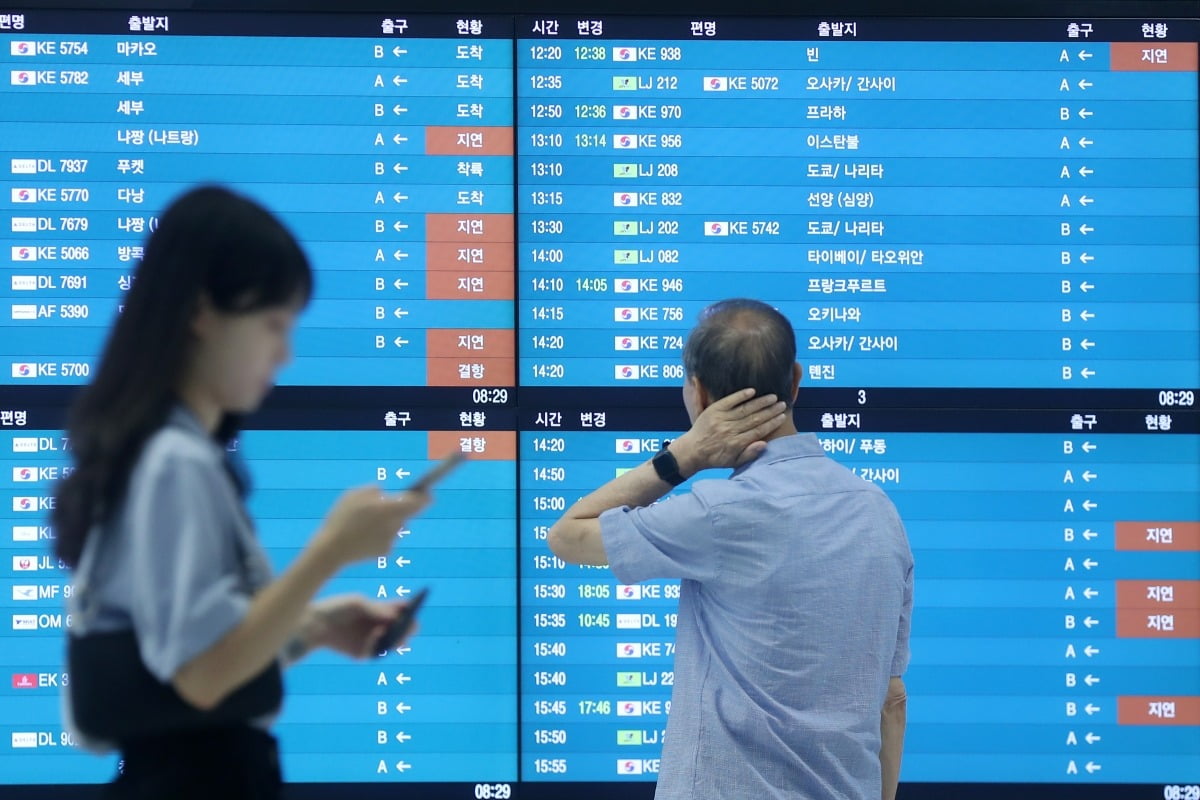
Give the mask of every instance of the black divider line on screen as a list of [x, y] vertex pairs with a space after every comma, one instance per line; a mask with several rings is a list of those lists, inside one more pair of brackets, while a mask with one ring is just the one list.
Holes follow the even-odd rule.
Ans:
[[[514, 339], [514, 380], [519, 381], [521, 334], [520, 276], [518, 266], [521, 261], [519, 243], [521, 232], [519, 225], [520, 194], [523, 188], [519, 172], [520, 159], [518, 155], [521, 145], [517, 135], [516, 116], [517, 103], [521, 89], [517, 64], [517, 44], [514, 38], [513, 47], [512, 93], [514, 114], [514, 132], [512, 160], [512, 221], [514, 260], [512, 286], [514, 302], [512, 312]], [[525, 746], [523, 735], [525, 720], [524, 705], [521, 701], [520, 678], [526, 665], [522, 645], [525, 633], [524, 615], [518, 612], [515, 622], [517, 642], [516, 653], [516, 665], [518, 680], [518, 687], [516, 707], [518, 776], [521, 770]], [[515, 579], [517, 606], [521, 606], [520, 588], [525, 575], [523, 565], [525, 553], [521, 545], [521, 533], [525, 521], [518, 509], [514, 526], [513, 557], [515, 561]], [[520, 436], [516, 436], [515, 455], [517, 467], [514, 471], [515, 497], [522, 498], [523, 478], [524, 470], [519, 468], [525, 457]], [[518, 402], [515, 386], [512, 394], [514, 403]]]
[[[474, 415], [479, 409], [412, 408], [401, 411], [398, 424], [386, 425], [384, 411], [336, 408], [279, 409], [259, 412], [243, 421], [242, 430], [326, 431], [378, 431], [382, 437], [394, 432], [457, 431], [466, 436], [485, 431], [514, 431], [545, 434], [568, 432], [603, 433], [685, 431], [689, 425], [684, 407], [612, 406], [590, 404], [582, 408], [563, 405], [519, 409], [495, 408], [483, 409], [483, 420]], [[798, 430], [823, 434], [948, 433], [1017, 433], [1074, 435], [1139, 434], [1163, 436], [1200, 434], [1200, 412], [1156, 409], [1106, 409], [1088, 405], [1077, 412], [1051, 409], [943, 408], [911, 409], [868, 409], [832, 405], [822, 409], [796, 409], [794, 417]], [[65, 407], [16, 407], [26, 413], [24, 425], [4, 426], [1, 430], [15, 434], [23, 430], [63, 430], [67, 415]], [[597, 412], [603, 413], [603, 422], [598, 422]], [[464, 422], [463, 413], [472, 415]]]
[[[1135, 409], [1160, 408], [1160, 395], [1169, 389], [1026, 389], [996, 388], [970, 389], [947, 387], [916, 388], [900, 387], [812, 387], [802, 382], [796, 401], [796, 407], [802, 409], [824, 409], [831, 407], [934, 409], [944, 408], [1039, 409]], [[674, 387], [519, 387], [519, 406], [523, 409], [555, 406], [598, 407], [681, 407], [681, 388]], [[1191, 387], [1168, 387], [1172, 390], [1188, 391]]]
[[[456, 15], [468, 14], [500, 20], [536, 15], [541, 19], [603, 19], [619, 25], [622, 17], [653, 15], [729, 19], [733, 16], [782, 18], [823, 17], [840, 21], [874, 21], [878, 18], [921, 18], [951, 25], [982, 19], [993, 22], [1036, 22], [1049, 18], [1098, 21], [1124, 18], [1159, 21], [1197, 17], [1200, 13], [1194, 0], [1059, 0], [1051, 4], [1041, 0], [979, 0], [965, 5], [961, 0], [929, 0], [908, 4], [887, 0], [828, 0], [782, 5], [775, 0], [740, 0], [733, 9], [727, 0], [660, 0], [650, 3], [633, 0], [597, 0], [585, 4], [555, 0], [522, 0], [518, 2], [498, 2], [494, 0], [461, 0], [453, 6]], [[150, 0], [132, 7], [139, 13], [181, 14], [192, 11], [214, 16], [219, 12], [259, 12], [272, 14], [277, 19], [298, 18], [304, 14], [365, 14], [445, 16], [446, 4], [428, 0], [404, 3], [402, 11], [385, 2], [354, 2], [333, 7], [329, 0], [257, 0], [249, 3], [230, 0]], [[130, 4], [100, 0], [74, 0], [68, 3], [33, 0], [12, 10], [46, 14], [68, 5], [102, 17], [113, 10], [131, 8]], [[278, 28], [263, 35], [296, 35], [292, 30]], [[776, 38], [778, 31], [766, 30], [753, 38]], [[357, 35], [332, 32], [327, 28], [312, 35]], [[426, 35], [423, 28], [413, 28], [413, 34]]]
[[[331, 387], [285, 387], [274, 392], [263, 408], [243, 420], [243, 430], [376, 430], [382, 432], [445, 430], [476, 431], [653, 431], [686, 429], [689, 424], [678, 389], [524, 389], [518, 403], [486, 404], [472, 402], [471, 390], [371, 387], [344, 390]], [[981, 433], [1146, 434], [1163, 435], [1200, 433], [1200, 409], [1158, 403], [1160, 394], [1143, 390], [1105, 390], [1100, 392], [1045, 390], [864, 390], [802, 389], [794, 413], [798, 429], [820, 433], [895, 433], [908, 432]], [[65, 428], [73, 387], [23, 387], [3, 393], [0, 404], [5, 411], [23, 411], [25, 422], [19, 427], [5, 426], [4, 430], [55, 430]], [[603, 424], [597, 424], [596, 411], [604, 414]], [[517, 396], [517, 389], [506, 389], [510, 398]]]
[[[485, 6], [476, 11], [466, 4], [458, 15], [423, 13], [446, 8], [383, 7], [339, 9], [332, 13], [327, 4], [306, 4], [270, 12], [259, 4], [203, 10], [160, 4], [138, 7], [138, 13], [169, 17], [169, 28], [149, 34], [167, 38], [180, 35], [337, 37], [403, 39], [438, 38], [461, 39], [611, 40], [620, 39], [718, 41], [758, 40], [773, 41], [1039, 41], [1067, 43], [1141, 41], [1143, 22], [1169, 22], [1166, 34], [1151, 41], [1168, 42], [1195, 41], [1200, 34], [1200, 21], [1186, 18], [1197, 14], [1195, 4], [1090, 2], [1052, 7], [1009, 3], [995, 12], [1006, 19], [988, 18], [987, 12], [973, 6], [966, 16], [956, 8], [956, 19], [917, 17], [907, 10], [880, 3], [852, 8], [808, 6], [783, 10], [777, 7], [738, 9], [734, 18], [727, 4], [705, 4], [684, 8], [662, 6], [607, 12], [601, 4], [588, 16], [561, 15], [562, 8], [549, 7], [535, 17], [537, 6], [515, 7]], [[24, 34], [58, 34], [129, 35], [128, 12], [109, 10], [37, 10], [36, 4], [26, 12]], [[818, 24], [829, 21], [855, 23], [854, 36], [834, 38], [819, 33]], [[479, 33], [459, 34], [456, 24], [465, 14], [483, 24]], [[381, 34], [381, 14], [406, 22], [404, 31]], [[1066, 23], [1085, 20], [1093, 27], [1087, 37], [1068, 35]], [[689, 26], [698, 19], [717, 23], [714, 33], [696, 36]], [[580, 33], [577, 22], [602, 21], [601, 33]], [[557, 21], [553, 34], [543, 23]]]
[[994, 784], [932, 783], [902, 783], [898, 795], [899, 800], [979, 800], [1055, 800], [1162, 800], [1164, 796], [1164, 786], [1160, 784], [1094, 784], [1085, 786], [1073, 784]]
[[[1165, 788], [1162, 784], [1035, 784], [901, 783], [898, 794], [899, 800], [1035, 800], [1163, 800]], [[427, 800], [474, 800], [478, 783], [339, 783], [333, 784], [297, 783], [286, 785], [283, 797], [288, 800], [395, 800], [400, 797]], [[511, 787], [511, 800], [613, 800], [652, 800], [656, 784], [650, 782], [628, 783], [617, 782], [592, 783], [493, 781], [486, 786], [505, 784]], [[7, 800], [100, 800], [103, 787], [92, 785], [62, 786], [30, 786], [5, 786], [0, 796]]]
[[[901, 783], [897, 796], [898, 800], [1024, 800], [1163, 800], [1163, 786], [1147, 784], [1094, 784], [1085, 786], [1072, 784], [989, 784], [945, 783]], [[575, 783], [547, 784], [521, 783], [513, 796], [522, 800], [611, 800], [618, 786], [620, 800], [651, 800], [655, 784]], [[294, 800], [310, 800], [297, 796]]]
[[[1164, 800], [1164, 786], [1155, 784], [975, 784], [952, 783], [901, 783], [897, 800], [988, 800], [1089, 800]], [[511, 782], [513, 800], [614, 800], [652, 800], [655, 786], [653, 782], [628, 783], [536, 782]], [[286, 800], [325, 800], [334, 796], [348, 800], [393, 800], [397, 795], [398, 786], [355, 785], [353, 795], [345, 794], [346, 784], [294, 784], [288, 787]], [[404, 796], [447, 800], [475, 797], [473, 784], [402, 784]]]
[[[262, 414], [285, 409], [376, 409], [395, 406], [466, 408], [673, 408], [682, 406], [681, 387], [550, 386], [484, 387], [384, 386], [278, 386], [266, 397]], [[1189, 391], [1194, 404], [1200, 387], [1162, 387], [1158, 389], [1045, 389], [999, 388], [969, 389], [949, 387], [813, 387], [802, 383], [796, 402], [797, 409], [824, 409], [832, 407], [923, 409], [931, 410], [940, 408], [1029, 410], [1160, 409], [1190, 410], [1180, 405]], [[0, 387], [0, 406], [68, 407], [81, 387], [58, 385]]]
[[[968, 434], [1015, 433], [1080, 435], [1125, 434], [1183, 435], [1200, 433], [1200, 413], [1156, 410], [1099, 410], [1090, 406], [1081, 413], [1040, 409], [949, 408], [865, 410], [851, 406], [832, 406], [822, 410], [798, 409], [793, 416], [799, 431], [819, 434], [952, 433]], [[585, 414], [600, 410], [605, 412], [604, 428], [584, 421], [579, 411], [521, 409], [519, 431], [552, 434], [566, 431], [621, 432], [686, 430], [689, 424], [682, 404], [678, 409], [658, 408], [621, 408], [589, 406]], [[1147, 416], [1154, 417], [1153, 427], [1148, 427]], [[1165, 428], [1159, 422], [1164, 416], [1169, 418]]]

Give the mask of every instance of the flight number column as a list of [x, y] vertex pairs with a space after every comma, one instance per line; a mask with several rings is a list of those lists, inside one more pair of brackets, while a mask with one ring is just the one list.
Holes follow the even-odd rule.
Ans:
[[521, 608], [522, 778], [531, 781], [572, 781], [653, 780], [657, 774], [674, 682], [673, 667], [679, 584], [673, 581], [652, 581], [637, 585], [619, 585], [606, 567], [572, 566], [552, 555], [545, 542], [550, 525], [578, 498], [644, 461], [678, 430], [641, 431], [621, 428], [638, 417], [641, 425], [672, 422], [680, 413], [628, 415], [623, 409], [538, 408], [522, 410], [521, 511]]
[[71, 470], [69, 443], [60, 431], [46, 426], [45, 416], [10, 402], [0, 405], [0, 524], [0, 612], [4, 643], [0, 648], [0, 771], [11, 783], [101, 782], [112, 777], [116, 758], [100, 759], [75, 749], [76, 741], [61, 720], [61, 693], [69, 685], [70, 675], [63, 669], [62, 648], [64, 634], [71, 626], [71, 617], [63, 608], [72, 591], [69, 569], [50, 553], [54, 535], [46, 519], [53, 506], [53, 484]]
[[518, 346], [520, 381], [526, 385], [589, 386], [679, 382], [683, 377], [678, 355], [693, 313], [681, 303], [688, 283], [678, 238], [688, 224], [679, 217], [686, 195], [680, 156], [685, 153], [684, 107], [671, 96], [683, 83], [676, 70], [686, 56], [682, 43], [614, 40], [605, 20], [526, 19], [519, 22], [517, 119], [523, 130], [518, 140], [518, 175], [524, 186], [518, 196], [519, 313], [524, 332]]

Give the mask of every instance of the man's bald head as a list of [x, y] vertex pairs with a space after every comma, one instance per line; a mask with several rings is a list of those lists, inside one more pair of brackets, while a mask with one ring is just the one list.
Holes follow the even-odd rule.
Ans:
[[773, 394], [791, 406], [794, 383], [793, 365], [796, 359], [795, 335], [791, 324], [779, 311], [762, 302], [748, 299], [731, 299], [712, 304], [701, 313], [700, 321], [690, 333], [684, 348], [683, 363], [688, 376], [699, 381], [714, 401], [746, 387], [754, 387], [758, 396]]

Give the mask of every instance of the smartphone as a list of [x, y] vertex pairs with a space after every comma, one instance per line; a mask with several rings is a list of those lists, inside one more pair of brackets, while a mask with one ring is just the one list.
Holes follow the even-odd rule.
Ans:
[[381, 657], [401, 642], [410, 632], [414, 624], [417, 613], [428, 595], [429, 589], [426, 587], [417, 592], [394, 621], [390, 623], [384, 632], [376, 642], [374, 649], [376, 657]]
[[460, 451], [455, 451], [443, 459], [426, 473], [419, 477], [413, 485], [407, 488], [412, 491], [427, 491], [444, 478], [466, 460], [466, 455]]

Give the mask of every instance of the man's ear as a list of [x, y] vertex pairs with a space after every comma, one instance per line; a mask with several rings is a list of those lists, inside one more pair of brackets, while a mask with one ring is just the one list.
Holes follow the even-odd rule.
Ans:
[[792, 369], [792, 388], [791, 392], [790, 405], [794, 405], [797, 396], [800, 383], [802, 379], [803, 371], [802, 367], [798, 362], [794, 362]]
[[694, 382], [696, 402], [697, 404], [697, 414], [701, 413], [713, 402], [713, 398], [705, 386], [697, 379], [693, 377], [688, 379]]

